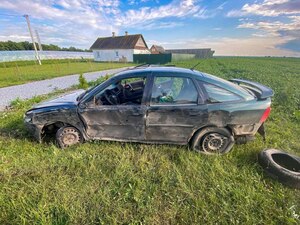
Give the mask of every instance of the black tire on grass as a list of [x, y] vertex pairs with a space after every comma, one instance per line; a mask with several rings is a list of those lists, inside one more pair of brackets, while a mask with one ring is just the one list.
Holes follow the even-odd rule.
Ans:
[[276, 149], [266, 149], [259, 153], [258, 157], [258, 161], [264, 170], [269, 176], [290, 187], [300, 189], [300, 157], [293, 155], [287, 153]]

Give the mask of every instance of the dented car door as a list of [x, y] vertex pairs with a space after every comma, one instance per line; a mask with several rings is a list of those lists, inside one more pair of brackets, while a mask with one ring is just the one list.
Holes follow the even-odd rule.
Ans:
[[87, 135], [94, 139], [124, 140], [144, 140], [144, 116], [147, 108], [143, 105], [101, 105], [99, 106], [94, 106], [85, 108], [80, 110], [80, 114], [85, 123]]
[[[85, 129], [88, 136], [92, 139], [120, 140], [126, 140], [141, 141], [145, 140], [145, 120], [146, 106], [144, 102], [145, 92], [146, 92], [148, 83], [147, 80], [148, 73], [140, 73], [126, 77], [122, 77], [122, 79], [116, 80], [113, 82], [121, 82], [125, 79], [144, 79], [144, 90], [139, 90], [137, 91], [141, 97], [139, 104], [129, 101], [125, 104], [107, 105], [87, 104], [83, 107], [79, 107], [79, 113], [85, 125]], [[100, 93], [108, 87], [106, 87], [99, 91]], [[138, 83], [133, 83], [132, 87]], [[125, 83], [124, 86], [129, 85]], [[97, 97], [97, 94], [93, 95]], [[109, 86], [110, 84], [106, 85]]]

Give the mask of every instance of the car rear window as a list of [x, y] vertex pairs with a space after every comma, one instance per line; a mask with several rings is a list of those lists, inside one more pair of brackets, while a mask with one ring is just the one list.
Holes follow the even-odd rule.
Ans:
[[229, 87], [229, 89], [235, 89], [240, 92], [243, 96], [247, 96], [251, 98], [254, 96], [246, 89], [236, 84], [224, 79], [220, 78], [216, 76], [205, 73], [200, 73], [203, 75], [211, 79], [224, 84], [225, 87], [225, 85]]
[[212, 84], [207, 83], [203, 83], [203, 85], [206, 91], [208, 96], [208, 100], [212, 103], [223, 102], [228, 102], [241, 100], [241, 97], [227, 90]]

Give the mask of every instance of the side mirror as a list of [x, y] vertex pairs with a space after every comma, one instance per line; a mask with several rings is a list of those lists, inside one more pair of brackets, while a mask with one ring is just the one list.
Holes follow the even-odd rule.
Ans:
[[80, 103], [79, 106], [80, 109], [85, 109], [87, 107], [86, 103]]

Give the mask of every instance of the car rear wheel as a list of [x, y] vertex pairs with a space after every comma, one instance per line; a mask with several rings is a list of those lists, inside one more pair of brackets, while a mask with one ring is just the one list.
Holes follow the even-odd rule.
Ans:
[[226, 128], [209, 127], [201, 130], [196, 133], [193, 138], [191, 145], [192, 149], [198, 152], [206, 154], [224, 154], [230, 151], [232, 148], [234, 144], [234, 139], [232, 135]]
[[59, 146], [59, 147], [64, 148], [80, 143], [82, 143], [83, 139], [81, 134], [75, 127], [69, 126], [64, 126], [59, 129], [56, 134], [56, 140]]

